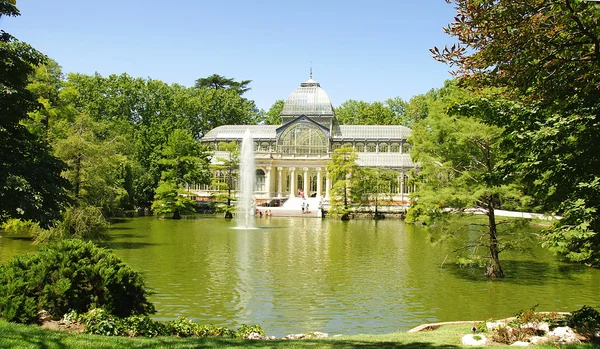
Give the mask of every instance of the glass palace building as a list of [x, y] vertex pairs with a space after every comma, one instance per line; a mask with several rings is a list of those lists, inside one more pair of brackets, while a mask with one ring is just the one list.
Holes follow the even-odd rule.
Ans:
[[[357, 163], [361, 166], [388, 168], [398, 172], [397, 181], [393, 186], [394, 199], [398, 204], [407, 202], [407, 195], [412, 189], [408, 183], [409, 172], [417, 166], [411, 159], [407, 139], [412, 131], [404, 126], [370, 125], [340, 125], [328, 96], [318, 83], [311, 78], [303, 83], [288, 96], [281, 114], [282, 125], [228, 125], [220, 126], [208, 132], [200, 141], [210, 144], [215, 151], [212, 161], [229, 156], [226, 151], [219, 150], [219, 143], [235, 141], [240, 143], [247, 128], [251, 132], [254, 142], [256, 170], [256, 182], [254, 196], [258, 203], [276, 199], [295, 198], [300, 188], [307, 197], [312, 197], [329, 199], [332, 183], [326, 171], [327, 165], [334, 150], [343, 147], [353, 147], [358, 155]], [[215, 193], [216, 189], [209, 186], [189, 188], [201, 196], [208, 197]], [[216, 171], [212, 176], [225, 176], [220, 171]]]

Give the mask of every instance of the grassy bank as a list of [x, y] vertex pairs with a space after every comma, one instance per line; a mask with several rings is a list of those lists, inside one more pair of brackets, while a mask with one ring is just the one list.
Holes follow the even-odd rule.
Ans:
[[[265, 348], [330, 348], [334, 349], [355, 348], [460, 348], [460, 337], [471, 330], [469, 325], [457, 326], [444, 326], [436, 330], [416, 333], [399, 332], [385, 335], [367, 335], [345, 336], [322, 340], [282, 341], [257, 341], [214, 338], [177, 338], [171, 337], [145, 338], [108, 337], [95, 335], [71, 334], [46, 330], [36, 326], [30, 326], [8, 323], [0, 321], [0, 348], [49, 348], [142, 348], [238, 348], [242, 347]], [[600, 345], [582, 344], [581, 345], [561, 346], [561, 348], [600, 348]], [[534, 348], [557, 348], [552, 345], [540, 346]], [[495, 344], [494, 348], [501, 347]]]

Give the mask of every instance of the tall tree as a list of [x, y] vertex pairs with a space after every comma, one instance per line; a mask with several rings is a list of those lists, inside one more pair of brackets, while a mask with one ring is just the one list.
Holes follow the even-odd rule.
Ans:
[[220, 192], [224, 191], [228, 192], [224, 196], [220, 193], [217, 197], [217, 201], [225, 201], [225, 205], [218, 207], [217, 209], [225, 214], [225, 218], [232, 218], [233, 209], [232, 204], [233, 197], [231, 192], [235, 190], [240, 162], [240, 151], [237, 142], [234, 141], [230, 142], [220, 142], [218, 145], [218, 151], [222, 153], [222, 156], [216, 156], [217, 163], [211, 165], [211, 171], [215, 174], [212, 179], [212, 184]]
[[450, 87], [451, 91], [431, 105], [428, 117], [416, 123], [410, 140], [413, 144], [411, 155], [420, 165], [420, 172], [417, 178], [417, 189], [413, 196], [414, 203], [409, 212], [408, 219], [424, 221], [430, 223], [442, 220], [448, 215], [475, 209], [487, 216], [487, 223], [483, 225], [482, 235], [476, 241], [472, 241], [465, 247], [470, 251], [483, 247], [487, 248], [485, 275], [492, 278], [503, 278], [504, 274], [500, 263], [499, 254], [507, 245], [506, 239], [502, 242], [495, 211], [499, 208], [510, 203], [518, 205], [524, 197], [518, 186], [511, 182], [510, 177], [506, 176], [502, 165], [506, 158], [506, 152], [502, 147], [501, 140], [502, 128], [484, 123], [492, 114], [499, 112], [489, 109], [469, 110], [468, 114], [457, 109], [452, 114], [446, 111], [461, 102], [468, 103], [467, 98], [472, 92], [454, 87]]
[[249, 80], [236, 81], [231, 78], [227, 78], [218, 74], [214, 74], [205, 78], [200, 78], [196, 80], [195, 87], [198, 88], [221, 89], [230, 89], [236, 92], [241, 95], [251, 89], [247, 86], [253, 81]]
[[340, 216], [342, 220], [348, 220], [350, 211], [349, 204], [353, 201], [359, 201], [361, 192], [356, 191], [352, 191], [353, 184], [360, 178], [359, 172], [360, 168], [356, 162], [358, 156], [353, 147], [345, 147], [334, 150], [331, 159], [327, 165], [327, 171], [332, 181], [331, 200], [332, 208], [331, 213]]
[[193, 207], [194, 201], [189, 198], [190, 194], [188, 191], [191, 184], [208, 184], [210, 180], [210, 174], [208, 170], [208, 159], [201, 145], [193, 139], [192, 135], [187, 130], [176, 129], [169, 136], [168, 142], [162, 152], [163, 157], [159, 162], [163, 170], [161, 176], [161, 180], [156, 191], [155, 200], [152, 205], [152, 209], [158, 214], [173, 214], [172, 219], [180, 219], [182, 213], [193, 212]]
[[335, 109], [336, 115], [341, 124], [350, 125], [394, 125], [401, 124], [403, 120], [395, 115], [394, 111], [387, 106], [380, 102], [376, 102], [370, 103], [362, 101], [348, 100]]
[[72, 120], [66, 119], [61, 120], [56, 126], [56, 132], [61, 133], [63, 136], [54, 140], [55, 154], [69, 165], [69, 169], [63, 172], [63, 177], [67, 178], [72, 186], [74, 199], [83, 206], [90, 206], [100, 208], [105, 215], [110, 215], [119, 210], [121, 202], [128, 194], [124, 187], [124, 179], [122, 173], [123, 168], [127, 167], [129, 161], [123, 153], [124, 141], [119, 135], [111, 134], [105, 122], [95, 121], [85, 114], [78, 114]]
[[[28, 119], [28, 113], [36, 110], [40, 107], [31, 91], [26, 89], [29, 75], [33, 73], [35, 68], [46, 60], [45, 56], [26, 43], [20, 42], [1, 29], [0, 36], [0, 116], [0, 223], [9, 218], [20, 218], [37, 221], [43, 226], [47, 226], [58, 217], [67, 199], [66, 192], [67, 182], [59, 176], [65, 165], [50, 154], [50, 150], [46, 143], [30, 132], [20, 121]], [[0, 16], [18, 16], [19, 12], [14, 1], [1, 1], [0, 6]]]
[[531, 0], [509, 1], [448, 0], [457, 10], [456, 20], [445, 29], [447, 33], [457, 39], [457, 43], [449, 47], [432, 49], [435, 58], [454, 67], [462, 82], [479, 86], [493, 86], [503, 88], [505, 97], [519, 104], [519, 112], [493, 121], [505, 128], [504, 138], [512, 144], [513, 171], [519, 171], [531, 191], [547, 208], [565, 216], [546, 235], [547, 243], [569, 259], [600, 266], [600, 217], [597, 213], [600, 207], [600, 159], [597, 155], [600, 151], [600, 88], [600, 8], [596, 2], [573, 0]]

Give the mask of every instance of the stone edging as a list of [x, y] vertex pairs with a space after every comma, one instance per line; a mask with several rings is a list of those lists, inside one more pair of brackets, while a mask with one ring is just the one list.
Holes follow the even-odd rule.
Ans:
[[[412, 333], [429, 330], [434, 330], [444, 325], [454, 325], [475, 324], [483, 321], [481, 319], [476, 321], [459, 321], [443, 322], [427, 324], [423, 324], [413, 328], [408, 331], [408, 333]], [[541, 314], [551, 314], [568, 315], [572, 314], [569, 312], [535, 312]], [[503, 322], [507, 323], [515, 319], [515, 317], [509, 317], [503, 319], [495, 320], [495, 322]]]

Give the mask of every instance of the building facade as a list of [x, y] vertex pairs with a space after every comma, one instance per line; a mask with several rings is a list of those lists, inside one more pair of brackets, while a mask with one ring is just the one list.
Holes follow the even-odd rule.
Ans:
[[[328, 96], [318, 83], [311, 78], [303, 83], [288, 96], [281, 114], [282, 125], [226, 125], [218, 127], [208, 132], [201, 141], [210, 145], [215, 151], [212, 161], [216, 163], [218, 158], [225, 158], [229, 155], [219, 148], [219, 143], [234, 141], [240, 143], [247, 129], [251, 132], [254, 142], [256, 173], [255, 199], [262, 202], [274, 199], [284, 199], [296, 197], [300, 189], [307, 197], [312, 197], [329, 199], [331, 188], [333, 184], [326, 171], [327, 165], [334, 150], [343, 147], [354, 147], [358, 157], [357, 162], [359, 166], [380, 167], [395, 170], [398, 174], [397, 183], [393, 188], [393, 200], [399, 203], [406, 203], [407, 195], [412, 189], [408, 182], [410, 171], [418, 166], [413, 163], [409, 154], [410, 146], [406, 141], [412, 131], [404, 126], [364, 125], [340, 125]], [[217, 188], [203, 186], [189, 189], [200, 196], [208, 197], [214, 194]], [[213, 173], [215, 177], [224, 173]]]

